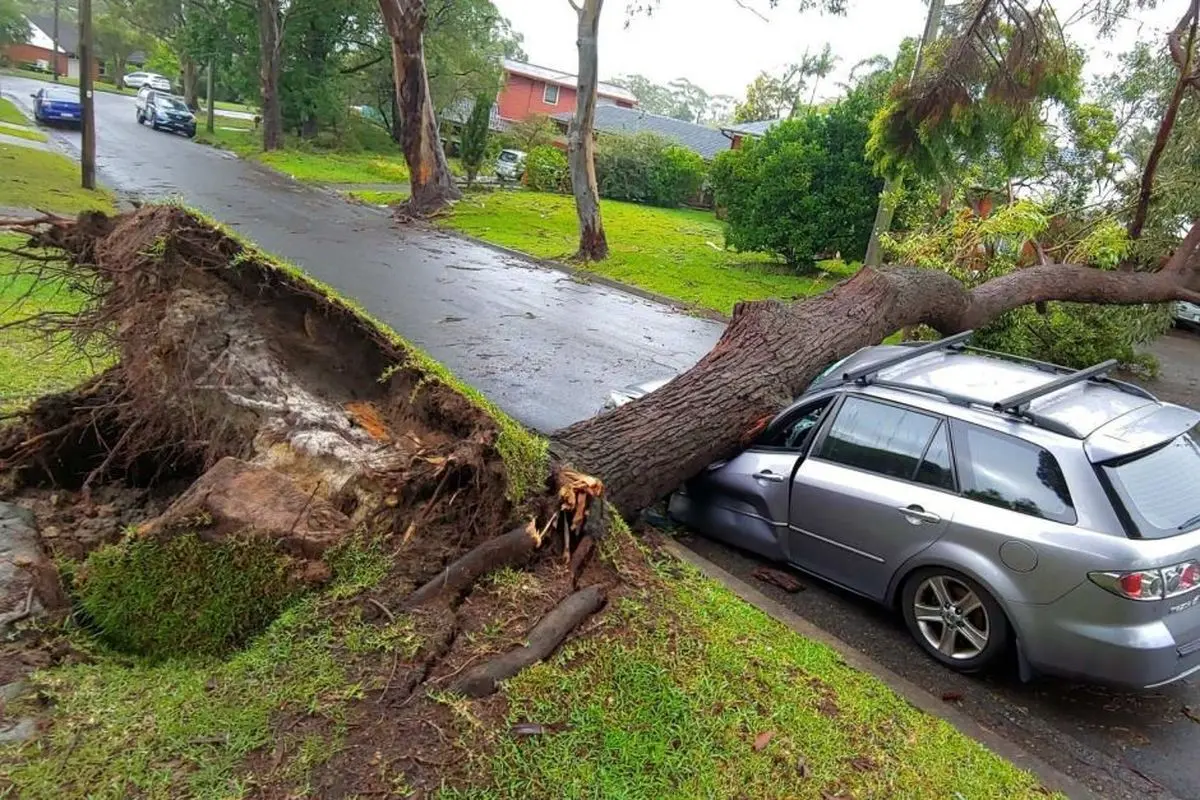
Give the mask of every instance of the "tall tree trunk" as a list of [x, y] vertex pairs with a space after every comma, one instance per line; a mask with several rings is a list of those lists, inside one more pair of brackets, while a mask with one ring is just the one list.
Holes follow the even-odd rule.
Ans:
[[577, 42], [579, 61], [576, 111], [568, 127], [568, 154], [572, 186], [579, 224], [580, 240], [577, 258], [587, 261], [605, 259], [608, 254], [608, 246], [602, 222], [594, 161], [595, 146], [593, 133], [598, 75], [598, 26], [603, 0], [584, 0], [581, 6], [569, 0], [577, 12], [578, 20]]
[[126, 56], [114, 56], [114, 72], [115, 70], [114, 81], [115, 87], [119, 90], [124, 89], [124, 75], [126, 63]]
[[[890, 230], [898, 194], [902, 187], [902, 179], [898, 176], [889, 176], [881, 193], [876, 214], [863, 263], [869, 266], [879, 266], [882, 262], [882, 250], [881, 237]], [[920, 47], [917, 52], [909, 82], [915, 80], [921, 68], [924, 55], [936, 39], [940, 25], [944, 0], [931, 0]]]
[[282, 111], [279, 93], [282, 37], [280, 12], [278, 0], [257, 0], [258, 28], [260, 51], [260, 78], [263, 151], [282, 149], [284, 142]]
[[400, 142], [410, 174], [411, 196], [406, 206], [407, 213], [425, 215], [435, 211], [461, 196], [449, 168], [440, 138], [424, 61], [423, 35], [426, 18], [425, 0], [378, 0], [391, 39], [396, 97], [395, 125], [399, 128]]
[[552, 437], [552, 451], [557, 459], [604, 479], [607, 497], [627, 515], [649, 505], [710, 464], [745, 445], [828, 364], [905, 327], [924, 323], [945, 334], [981, 327], [1009, 309], [1046, 300], [1127, 304], [1200, 298], [1200, 223], [1199, 219], [1166, 265], [1156, 273], [1106, 271], [1082, 266], [1055, 264], [1022, 269], [969, 290], [948, 274], [934, 269], [864, 267], [857, 275], [824, 294], [798, 302], [760, 301], [739, 304], [721, 340], [698, 364], [663, 387], [625, 406], [567, 427]]
[[181, 61], [182, 72], [183, 94], [184, 101], [190, 108], [194, 109], [198, 107], [198, 73], [196, 61], [190, 57], [186, 57]]

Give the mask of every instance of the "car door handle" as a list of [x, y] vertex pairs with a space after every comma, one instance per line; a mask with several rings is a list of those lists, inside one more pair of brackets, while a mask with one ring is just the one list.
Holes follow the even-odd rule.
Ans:
[[776, 483], [781, 483], [785, 481], [786, 477], [782, 475], [774, 473], [769, 470], [763, 470], [754, 474], [753, 477], [760, 480]]
[[941, 517], [934, 513], [925, 511], [921, 506], [915, 504], [904, 507], [900, 507], [897, 509], [911, 524], [930, 523], [936, 523], [941, 522]]

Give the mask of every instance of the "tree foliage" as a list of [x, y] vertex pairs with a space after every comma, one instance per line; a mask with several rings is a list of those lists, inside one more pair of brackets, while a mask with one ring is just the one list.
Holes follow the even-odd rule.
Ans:
[[529, 152], [538, 147], [550, 146], [561, 136], [557, 125], [550, 117], [544, 114], [532, 114], [524, 119], [512, 123], [501, 135], [503, 146], [523, 151]]
[[0, 0], [0, 46], [8, 44], [25, 42], [29, 34], [29, 26], [21, 8], [15, 0]]
[[551, 146], [544, 145], [535, 147], [527, 153], [525, 171], [525, 182], [530, 189], [549, 192], [569, 192], [570, 182], [567, 157], [561, 150]]
[[782, 118], [796, 115], [805, 107], [813, 104], [820, 81], [831, 73], [838, 59], [833, 53], [830, 45], [826, 44], [818, 55], [805, 53], [799, 62], [790, 64], [777, 76], [762, 71], [747, 87], [745, 101], [737, 105], [734, 112], [734, 122], [746, 122]]
[[776, 253], [797, 267], [809, 265], [819, 253], [837, 251], [847, 258], [861, 258], [869, 236], [875, 204], [882, 182], [873, 173], [864, 156], [870, 121], [879, 103], [868, 91], [859, 88], [824, 112], [811, 111], [772, 127], [762, 139], [747, 141], [741, 149], [721, 153], [714, 161], [712, 172], [715, 202], [725, 210], [727, 224], [726, 243], [739, 250], [761, 250]]
[[684, 78], [678, 78], [665, 85], [659, 84], [640, 74], [632, 74], [619, 77], [610, 82], [628, 89], [637, 99], [639, 108], [650, 113], [699, 124], [714, 124], [723, 122], [728, 119], [734, 99], [726, 95], [711, 95], [701, 87]]
[[484, 161], [488, 149], [489, 135], [489, 126], [494, 94], [484, 94], [476, 97], [470, 114], [462, 130], [461, 143], [461, 159], [467, 174], [468, 185], [472, 184]]
[[600, 138], [596, 158], [596, 169], [598, 186], [601, 197], [667, 207], [679, 206], [697, 195], [704, 181], [706, 170], [705, 162], [698, 154], [663, 137], [646, 132], [633, 135], [604, 135]]

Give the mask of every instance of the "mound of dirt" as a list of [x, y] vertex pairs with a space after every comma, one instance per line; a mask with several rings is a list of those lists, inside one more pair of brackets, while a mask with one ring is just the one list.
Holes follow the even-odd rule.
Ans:
[[[387, 575], [369, 596], [337, 601], [333, 615], [371, 616], [383, 628], [405, 613], [422, 645], [409, 659], [384, 654], [355, 661], [365, 696], [349, 714], [364, 727], [323, 781], [327, 798], [379, 791], [366, 740], [421, 784], [438, 785], [428, 773], [430, 744], [426, 721], [440, 713], [428, 696], [433, 689], [486, 695], [505, 677], [548, 654], [620, 587], [622, 578], [590, 556], [605, 521], [599, 481], [564, 470], [551, 476], [544, 464], [514, 463], [512, 452], [544, 452], [527, 433], [527, 446], [511, 447], [514, 426], [466, 396], [401, 341], [322, 288], [183, 208], [149, 207], [112, 219], [97, 215], [36, 227], [33, 241], [66, 254], [62, 263], [38, 263], [40, 277], [69, 279], [89, 294], [79, 318], [34, 321], [84, 338], [98, 337], [119, 356], [118, 364], [74, 391], [37, 400], [18, 422], [0, 430], [0, 461], [9, 499], [37, 515], [47, 550], [83, 562], [74, 575], [84, 614], [112, 642], [141, 653], [211, 652], [252, 635], [301, 587], [315, 587], [329, 578], [328, 555], [353, 537], [378, 542], [391, 553]], [[542, 588], [517, 614], [475, 583], [502, 565], [533, 570]], [[250, 598], [245, 610], [225, 591], [196, 578], [213, 564], [233, 564], [240, 573], [213, 580]], [[511, 647], [483, 652], [463, 632], [487, 628], [507, 630]], [[263, 796], [284, 796], [295, 787], [270, 777], [270, 764], [251, 759], [250, 772], [262, 772]], [[546, 481], [518, 504], [511, 480], [517, 471]], [[382, 714], [389, 719], [380, 741], [365, 725]], [[176, 629], [204, 621], [216, 639]], [[249, 575], [265, 587], [261, 599], [240, 580]], [[279, 725], [324, 725], [320, 720], [279, 719]], [[226, 548], [217, 557], [202, 548]]]

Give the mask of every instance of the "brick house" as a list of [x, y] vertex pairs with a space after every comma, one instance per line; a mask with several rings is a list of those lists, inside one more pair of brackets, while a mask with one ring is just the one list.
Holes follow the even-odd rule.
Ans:
[[[57, 74], [78, 79], [80, 73], [80, 63], [77, 53], [79, 37], [78, 23], [63, 17], [59, 23], [57, 54], [55, 50], [51, 32], [53, 28], [53, 17], [42, 15], [28, 15], [25, 20], [29, 23], [30, 31], [25, 43], [7, 45], [0, 54], [11, 66], [33, 65], [49, 72], [53, 71], [54, 62], [57, 61]], [[97, 78], [105, 73], [101, 59], [94, 59], [92, 65], [92, 77]]]
[[[503, 66], [504, 82], [497, 99], [497, 116], [502, 123], [523, 120], [535, 114], [553, 115], [572, 112], [576, 109], [577, 79], [576, 75], [505, 58]], [[609, 83], [599, 82], [597, 88], [597, 105], [613, 105], [631, 109], [638, 104], [633, 94], [626, 89]]]

